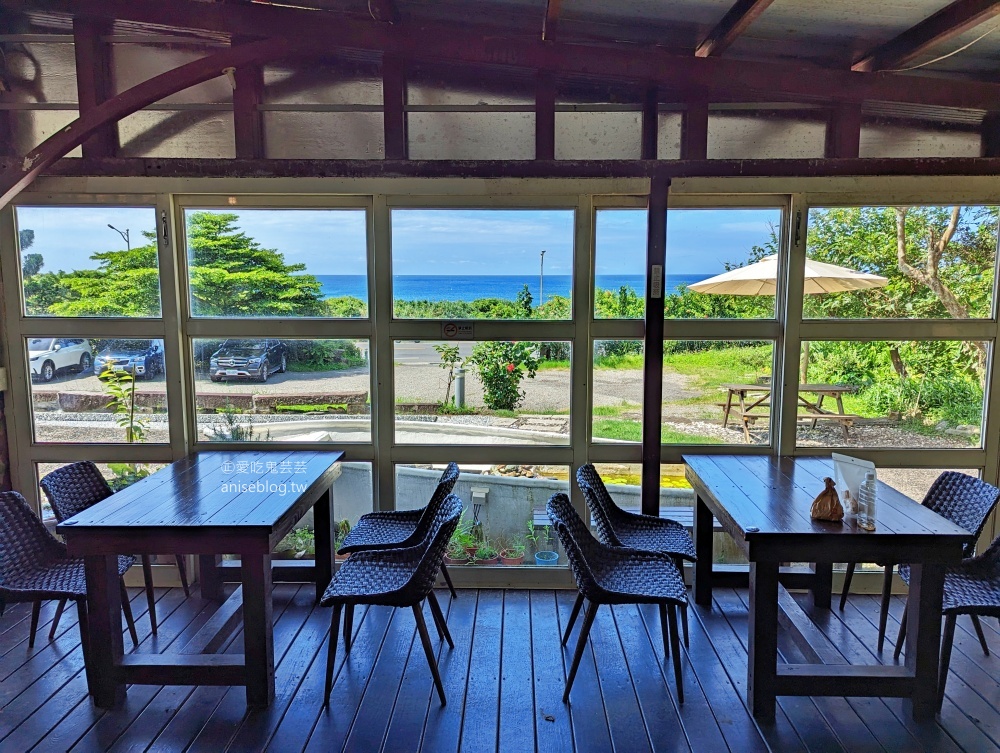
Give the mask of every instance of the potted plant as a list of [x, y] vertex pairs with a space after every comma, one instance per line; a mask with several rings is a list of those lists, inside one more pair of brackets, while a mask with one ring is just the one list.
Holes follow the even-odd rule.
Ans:
[[533, 520], [528, 520], [528, 531], [525, 537], [534, 544], [535, 550], [535, 564], [538, 566], [557, 566], [559, 557], [557, 552], [550, 549], [552, 538], [550, 526], [546, 525], [538, 529], [535, 528]]
[[496, 548], [484, 539], [480, 544], [475, 553], [474, 558], [474, 564], [494, 565], [499, 563], [499, 555]]
[[449, 543], [445, 557], [445, 564], [449, 566], [469, 564], [469, 556], [463, 543], [453, 537]]
[[[347, 519], [343, 519], [336, 524], [335, 533], [334, 551], [337, 552], [343, 544], [351, 530], [351, 524]], [[335, 559], [338, 561], [345, 561], [350, 555], [348, 554], [341, 555], [335, 553]]]
[[522, 565], [524, 560], [526, 546], [524, 540], [519, 536], [513, 536], [498, 546], [502, 564], [511, 566]]

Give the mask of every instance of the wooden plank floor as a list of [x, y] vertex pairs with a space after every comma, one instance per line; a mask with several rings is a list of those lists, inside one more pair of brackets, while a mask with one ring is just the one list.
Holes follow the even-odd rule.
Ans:
[[[983, 622], [993, 653], [985, 658], [969, 623], [960, 618], [945, 704], [938, 722], [914, 723], [898, 699], [781, 698], [773, 724], [756, 723], [746, 711], [747, 590], [718, 589], [712, 609], [690, 607], [690, 647], [684, 657], [685, 704], [677, 705], [670, 664], [665, 665], [656, 608], [616, 607], [599, 613], [568, 707], [560, 701], [570, 654], [558, 644], [575, 595], [569, 592], [465, 590], [453, 601], [440, 594], [456, 645], [452, 651], [435, 641], [449, 704], [440, 707], [409, 610], [359, 609], [355, 619], [355, 643], [348, 657], [340, 644], [330, 711], [320, 708], [331, 613], [313, 606], [314, 588], [285, 584], [274, 589], [276, 700], [266, 711], [248, 713], [242, 688], [132, 686], [122, 707], [106, 713], [94, 708], [87, 696], [74, 609], [66, 610], [55, 640], [46, 640], [55, 605], [45, 604], [35, 649], [27, 649], [28, 605], [11, 605], [0, 621], [0, 751], [302, 751], [610, 751], [914, 751], [1000, 751], [1000, 626], [992, 619]], [[130, 591], [141, 640], [137, 652], [154, 653], [184, 645], [212, 615], [218, 605], [173, 589], [158, 590], [159, 636], [151, 637], [141, 591]], [[878, 611], [877, 597], [854, 595], [844, 612], [812, 610], [806, 595], [795, 597], [849, 663], [873, 663]], [[778, 639], [784, 660], [803, 661], [790, 640]], [[903, 602], [895, 598], [890, 619], [889, 637], [894, 639]], [[241, 635], [237, 632], [223, 650], [240, 651]], [[882, 658], [891, 662], [891, 644]]]

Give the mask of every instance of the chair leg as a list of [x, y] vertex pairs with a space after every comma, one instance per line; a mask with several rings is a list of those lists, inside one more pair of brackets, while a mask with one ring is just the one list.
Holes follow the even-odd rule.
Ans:
[[122, 608], [125, 618], [127, 627], [134, 646], [138, 646], [138, 639], [129, 597], [122, 577], [119, 581], [121, 594]]
[[41, 600], [35, 600], [32, 605], [31, 619], [30, 623], [29, 634], [28, 649], [33, 648], [38, 624], [41, 604]]
[[599, 607], [598, 604], [592, 602], [588, 604], [584, 614], [584, 618], [569, 675], [567, 679], [565, 692], [563, 698], [564, 703], [568, 702], [571, 689], [574, 680], [587, 643], [588, 637]]
[[331, 623], [325, 681], [324, 698], [324, 706], [328, 706], [329, 704], [333, 681], [333, 673], [336, 657], [337, 644], [341, 613], [344, 605], [338, 602], [333, 605], [333, 610]]
[[343, 630], [345, 646], [345, 653], [350, 653], [353, 627], [354, 604], [350, 603], [347, 603], [344, 608], [344, 626]]
[[970, 614], [971, 620], [981, 644], [983, 651], [986, 656], [990, 655], [989, 649], [978, 615], [974, 614]]
[[839, 609], [843, 611], [845, 607], [847, 598], [855, 571], [856, 563], [852, 562], [848, 562], [845, 574], [841, 597], [839, 605]]
[[143, 572], [145, 593], [147, 602], [148, 614], [153, 635], [157, 635], [157, 623], [155, 611], [155, 594], [154, 589], [150, 555], [141, 555], [141, 563]]
[[412, 608], [418, 630], [424, 650], [442, 706], [446, 705], [446, 697], [431, 643], [420, 605], [416, 603]]
[[670, 603], [667, 608], [669, 612], [670, 640], [673, 653], [673, 664], [678, 703], [682, 705], [684, 701], [683, 686], [683, 680], [681, 666], [681, 655], [678, 636], [677, 611], [674, 604]]
[[179, 576], [186, 598], [190, 597], [189, 583], [188, 582], [184, 555], [175, 555], [175, 559], [178, 569]]
[[67, 599], [63, 598], [58, 600], [57, 607], [50, 630], [48, 640], [51, 641], [53, 640], [57, 631], [60, 620], [66, 605]]
[[87, 678], [89, 691], [92, 692], [95, 686], [94, 679], [92, 675], [93, 669], [93, 663], [90, 658], [90, 654], [87, 603], [85, 599], [76, 600], [78, 615], [78, 623], [81, 639], [81, 647], [84, 658], [85, 674]]
[[428, 598], [433, 616], [438, 627], [439, 637], [447, 642], [450, 648], [454, 648], [454, 644], [444, 616], [439, 603], [433, 591], [428, 594]]
[[446, 566], [443, 562], [441, 568], [441, 573], [448, 587], [450, 592], [453, 599], [458, 597], [457, 592], [451, 580], [450, 575]]
[[688, 605], [686, 601], [680, 605], [680, 616], [683, 633], [683, 640], [685, 648], [690, 648], [689, 639], [688, 610]]
[[571, 633], [574, 624], [584, 603], [584, 597], [582, 593], [579, 593], [571, 611], [570, 617], [566, 629], [562, 638], [562, 645], [565, 646]]
[[667, 609], [665, 603], [660, 603], [658, 606], [661, 624], [661, 633], [664, 651], [664, 661], [668, 660], [670, 657], [670, 645], [668, 623]]
[[939, 670], [938, 693], [938, 700], [937, 707], [939, 711], [942, 707], [954, 637], [957, 615], [949, 613], [946, 617], [942, 640], [942, 644]]
[[904, 607], [904, 611], [900, 623], [900, 625], [893, 656], [894, 659], [898, 659], [902, 650], [906, 635], [908, 607], [908, 604]]
[[878, 652], [881, 653], [884, 643], [887, 626], [887, 621], [891, 596], [893, 565], [885, 565], [881, 597], [878, 642]]

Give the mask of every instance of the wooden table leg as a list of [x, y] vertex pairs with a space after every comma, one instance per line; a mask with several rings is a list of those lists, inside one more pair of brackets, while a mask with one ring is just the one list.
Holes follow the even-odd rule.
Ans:
[[748, 699], [753, 716], [764, 719], [774, 719], [776, 708], [777, 647], [778, 573], [778, 562], [750, 562], [750, 573], [748, 647]]
[[700, 497], [696, 495], [694, 522], [694, 539], [698, 558], [694, 566], [693, 577], [693, 588], [695, 603], [706, 606], [711, 606], [712, 600], [712, 570], [713, 548], [713, 515]]
[[87, 618], [87, 657], [92, 666], [87, 678], [91, 679], [90, 690], [96, 707], [109, 709], [125, 700], [125, 685], [117, 678], [116, 665], [120, 663], [123, 656], [123, 648], [120, 586], [116, 555], [84, 557], [88, 599]]
[[223, 600], [223, 582], [219, 568], [221, 555], [199, 555], [199, 577], [201, 594], [203, 599], [216, 600]]
[[259, 709], [266, 707], [274, 700], [275, 690], [273, 635], [272, 616], [272, 593], [271, 558], [270, 553], [251, 553], [245, 552], [240, 555], [243, 589], [244, 649], [246, 672], [246, 690], [248, 707]]
[[315, 544], [316, 601], [319, 602], [327, 587], [332, 579], [334, 555], [333, 546], [334, 538], [332, 530], [331, 499], [332, 494], [329, 489], [320, 496], [313, 509]]
[[832, 562], [816, 562], [811, 566], [815, 574], [812, 587], [813, 601], [814, 605], [818, 608], [831, 609], [831, 603], [833, 564]]
[[726, 403], [724, 407], [724, 413], [722, 427], [725, 428], [727, 427], [728, 421], [732, 406], [733, 390], [728, 390], [727, 398]]
[[915, 719], [929, 719], [934, 717], [937, 710], [938, 666], [940, 647], [944, 568], [938, 565], [922, 565], [912, 564], [910, 570], [905, 665], [915, 674], [916, 680], [912, 701], [912, 714]]

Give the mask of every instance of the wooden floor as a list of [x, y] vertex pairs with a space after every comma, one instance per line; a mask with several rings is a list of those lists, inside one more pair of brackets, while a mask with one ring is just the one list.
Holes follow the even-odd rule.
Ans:
[[[274, 592], [277, 699], [267, 711], [247, 714], [243, 689], [131, 686], [124, 706], [108, 713], [96, 710], [87, 697], [74, 610], [67, 610], [54, 642], [46, 640], [54, 605], [46, 605], [35, 649], [27, 649], [28, 606], [11, 604], [0, 623], [0, 751], [301, 751], [544, 751], [781, 751], [987, 751], [1000, 749], [1000, 634], [996, 619], [983, 621], [994, 653], [986, 659], [965, 620], [959, 620], [947, 697], [939, 723], [914, 723], [897, 699], [784, 698], [774, 724], [758, 725], [745, 710], [747, 591], [718, 588], [712, 610], [692, 606], [690, 648], [684, 658], [685, 704], [677, 705], [671, 670], [665, 673], [656, 608], [621, 607], [599, 613], [569, 707], [561, 702], [568, 657], [558, 640], [574, 598], [572, 592], [465, 590], [455, 602], [441, 595], [457, 647], [441, 651], [441, 668], [449, 703], [439, 706], [410, 612], [376, 608], [357, 612], [353, 650], [345, 663], [342, 642], [330, 711], [320, 708], [330, 611], [313, 607], [314, 588], [279, 584]], [[183, 645], [211, 615], [217, 605], [172, 588], [158, 592], [159, 637], [150, 637], [141, 592], [132, 591], [143, 654]], [[878, 608], [875, 596], [853, 596], [845, 612], [816, 612], [816, 622], [850, 662], [872, 663]], [[902, 601], [894, 603], [889, 635], [894, 637]], [[786, 660], [798, 659], [789, 641], [779, 641]], [[240, 649], [240, 634], [235, 635], [228, 649]]]

